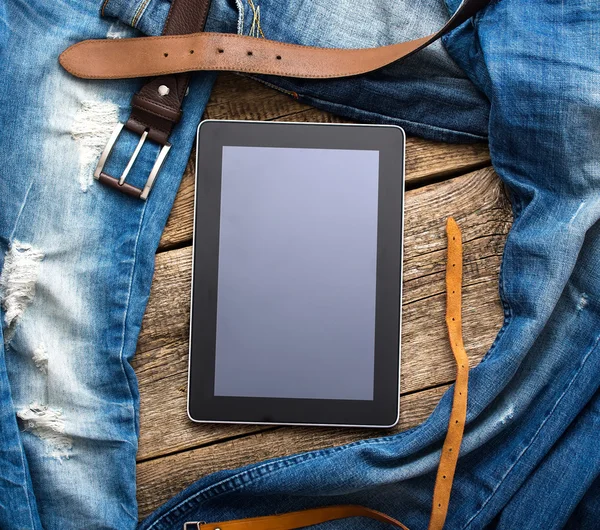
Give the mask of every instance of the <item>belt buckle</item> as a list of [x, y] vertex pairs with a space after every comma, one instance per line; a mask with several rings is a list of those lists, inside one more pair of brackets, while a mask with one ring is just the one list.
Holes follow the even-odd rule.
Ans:
[[118, 179], [103, 172], [104, 166], [124, 126], [124, 123], [118, 123], [115, 127], [98, 161], [94, 174], [95, 179], [133, 197], [146, 200], [153, 186], [155, 180], [160, 170], [171, 147], [171, 144], [167, 142], [162, 147], [149, 174], [143, 189], [131, 185], [125, 182], [126, 178], [145, 142], [148, 135], [148, 128], [141, 134], [140, 139], [123, 172]]

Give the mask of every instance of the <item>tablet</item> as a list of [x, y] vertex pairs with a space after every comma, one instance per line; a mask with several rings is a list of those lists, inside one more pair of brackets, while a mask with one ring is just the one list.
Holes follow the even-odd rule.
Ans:
[[390, 427], [398, 422], [405, 133], [397, 126], [227, 121], [207, 120], [198, 127], [188, 394], [188, 415], [193, 421], [208, 422]]

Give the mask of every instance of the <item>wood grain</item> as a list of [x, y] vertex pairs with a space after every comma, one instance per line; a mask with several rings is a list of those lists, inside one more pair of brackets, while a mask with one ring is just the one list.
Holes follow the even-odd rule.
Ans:
[[265, 428], [261, 431], [245, 437], [209, 446], [138, 464], [138, 491], [139, 513], [141, 519], [197, 479], [219, 470], [238, 467], [265, 459], [349, 443], [363, 439], [384, 436], [411, 428], [425, 420], [435, 407], [447, 387], [446, 385], [402, 397], [400, 419], [398, 427], [388, 430], [323, 428], [291, 427]]
[[[335, 123], [349, 121], [328, 113], [320, 111], [298, 102], [288, 95], [284, 94], [246, 77], [233, 74], [224, 74], [218, 78], [205, 112], [205, 119], [232, 119], [272, 121], [326, 122]], [[489, 165], [490, 161], [487, 144], [473, 144], [461, 145], [432, 142], [417, 138], [408, 138], [406, 149], [406, 182], [409, 187], [436, 179], [463, 173]], [[185, 173], [170, 217], [160, 243], [159, 250], [169, 249], [191, 240], [193, 224], [194, 171], [195, 153], [193, 153]]]
[[228, 73], [223, 73], [218, 76], [205, 110], [204, 119], [237, 119], [267, 121], [311, 109], [309, 105], [304, 104], [288, 94], [242, 74]]
[[[404, 394], [453, 381], [454, 361], [447, 341], [444, 319], [445, 296], [444, 285], [446, 242], [444, 232], [445, 219], [451, 214], [459, 221], [464, 237], [464, 331], [466, 346], [474, 366], [490, 346], [503, 318], [497, 292], [497, 277], [504, 240], [511, 222], [511, 213], [499, 181], [492, 170], [486, 169], [406, 193], [406, 202], [401, 390]], [[134, 364], [140, 383], [141, 401], [141, 433], [139, 459], [144, 460], [256, 431], [262, 428], [247, 426], [196, 425], [189, 421], [185, 413], [189, 310], [189, 287], [191, 279], [191, 249], [186, 247], [157, 254], [155, 278], [139, 341]]]

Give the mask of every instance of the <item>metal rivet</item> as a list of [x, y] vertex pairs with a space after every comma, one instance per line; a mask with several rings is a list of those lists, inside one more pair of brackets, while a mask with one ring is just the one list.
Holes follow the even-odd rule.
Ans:
[[160, 96], [165, 96], [169, 94], [170, 90], [168, 86], [164, 85], [160, 85], [158, 88], [158, 92]]

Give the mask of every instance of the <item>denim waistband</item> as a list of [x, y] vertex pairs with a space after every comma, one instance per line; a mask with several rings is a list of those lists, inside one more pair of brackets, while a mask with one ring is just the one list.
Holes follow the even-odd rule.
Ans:
[[119, 19], [122, 23], [135, 28], [148, 35], [160, 35], [171, 6], [171, 0], [104, 0], [101, 7], [101, 15], [107, 17], [113, 17]]

